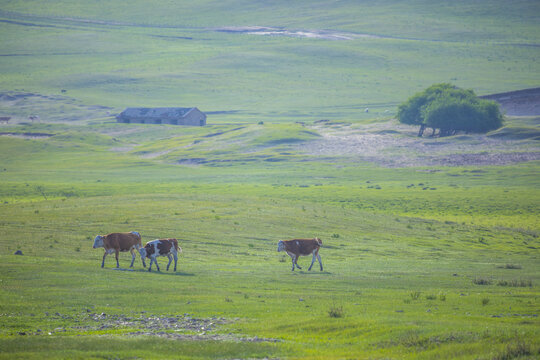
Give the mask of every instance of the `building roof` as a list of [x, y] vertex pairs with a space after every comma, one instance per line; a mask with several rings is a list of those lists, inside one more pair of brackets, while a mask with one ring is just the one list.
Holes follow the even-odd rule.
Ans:
[[145, 117], [152, 118], [156, 117], [161, 118], [182, 118], [186, 116], [189, 112], [197, 108], [190, 108], [168, 107], [164, 107], [160, 108], [127, 108], [119, 115], [122, 117]]

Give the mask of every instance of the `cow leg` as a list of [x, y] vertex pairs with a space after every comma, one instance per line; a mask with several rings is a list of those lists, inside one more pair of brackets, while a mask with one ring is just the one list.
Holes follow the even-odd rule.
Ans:
[[308, 271], [310, 271], [316, 259], [317, 255], [317, 254], [318, 253], [314, 252], [312, 257], [312, 261], [308, 269]]
[[148, 271], [151, 272], [151, 268], [154, 261], [154, 258], [152, 257], [150, 257], [150, 263]]
[[294, 263], [295, 263], [297, 268], [299, 269], [303, 269], [298, 265], [297, 260], [298, 260], [300, 256], [298, 255], [297, 257], [295, 254], [295, 259]]
[[291, 255], [292, 265], [292, 271], [294, 271], [295, 267], [295, 256], [293, 255]]
[[117, 248], [115, 251], [115, 255], [117, 264], [117, 268], [119, 268], [119, 251]]
[[105, 259], [108, 253], [106, 249], [105, 252], [103, 256], [101, 268], [102, 267], [103, 269], [104, 265]]
[[[144, 268], [146, 268], [145, 257], [144, 258], [141, 254], [140, 257], [141, 255], [141, 260]], [[138, 251], [140, 255], [140, 251], [141, 247], [139, 246], [137, 246], [137, 253]]]
[[321, 259], [320, 254], [317, 253], [317, 260], [319, 261], [320, 267], [320, 271], [323, 271], [323, 267]]
[[132, 255], [132, 261], [130, 265], [130, 268], [133, 267], [134, 262], [136, 257], [134, 250], [134, 249], [133, 247], [130, 251]]
[[159, 266], [157, 262], [157, 256], [153, 256], [153, 259], [156, 265], [157, 271], [160, 272], [160, 270]]
[[167, 269], [166, 269], [168, 272], [169, 268], [169, 267], [172, 261], [172, 255], [170, 254], [166, 255], [168, 256], [168, 260], [169, 260], [167, 265]]
[[173, 254], [174, 260], [174, 270], [176, 273], [177, 267], [177, 262], [178, 258], [177, 253], [175, 253]]

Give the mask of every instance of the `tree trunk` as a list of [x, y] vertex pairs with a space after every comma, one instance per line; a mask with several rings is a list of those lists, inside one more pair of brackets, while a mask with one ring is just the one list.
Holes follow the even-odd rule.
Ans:
[[423, 123], [420, 127], [418, 135], [418, 137], [422, 137], [423, 134], [425, 129], [425, 125]]

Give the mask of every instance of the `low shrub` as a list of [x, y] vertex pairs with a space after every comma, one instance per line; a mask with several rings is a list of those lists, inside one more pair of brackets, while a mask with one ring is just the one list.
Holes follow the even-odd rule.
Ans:
[[493, 357], [493, 360], [509, 360], [526, 356], [530, 356], [533, 355], [529, 344], [527, 344], [521, 341], [516, 341], [518, 342], [512, 343], [507, 345], [506, 349], [500, 354]]
[[481, 278], [475, 278], [473, 281], [474, 284], [479, 285], [491, 285], [493, 283], [491, 279]]
[[345, 316], [344, 311], [342, 306], [337, 306], [334, 304], [329, 308], [328, 313], [328, 315], [332, 318], [341, 318]]
[[498, 286], [517, 287], [532, 287], [532, 281], [530, 280], [515, 279], [511, 280], [499, 280], [497, 284]]

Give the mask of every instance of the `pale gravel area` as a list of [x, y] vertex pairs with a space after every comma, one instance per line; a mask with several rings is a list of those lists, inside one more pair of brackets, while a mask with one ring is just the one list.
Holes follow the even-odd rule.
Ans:
[[80, 332], [89, 332], [125, 329], [127, 331], [120, 336], [151, 336], [178, 340], [201, 341], [206, 341], [210, 340], [217, 341], [248, 342], [278, 342], [282, 340], [223, 332], [223, 325], [235, 323], [240, 320], [239, 318], [229, 319], [218, 317], [199, 318], [187, 313], [166, 315], [153, 315], [144, 311], [139, 314], [124, 315], [120, 314], [93, 313], [89, 308], [81, 314], [71, 315], [57, 313], [52, 315], [45, 311], [46, 316], [55, 319], [62, 319], [74, 322], [85, 322], [90, 324], [68, 327], [61, 327], [45, 332], [40, 329], [28, 333], [34, 335], [48, 335], [68, 333], [73, 331]]
[[330, 30], [310, 29], [309, 30], [303, 29], [288, 29], [280, 27], [248, 26], [230, 26], [210, 29], [208, 29], [220, 32], [243, 34], [266, 36], [279, 36], [316, 39], [333, 40], [351, 40], [359, 38], [384, 38], [381, 36], [370, 34], [363, 34], [348, 32]]
[[[534, 141], [514, 140], [503, 140], [478, 134], [439, 138], [434, 138], [427, 136], [421, 138], [417, 137], [418, 128], [399, 124], [396, 120], [388, 122], [364, 125], [343, 125], [317, 124], [309, 127], [321, 135], [320, 139], [298, 145], [297, 150], [307, 155], [332, 158], [334, 157], [347, 158], [352, 161], [365, 161], [375, 163], [387, 167], [446, 166], [464, 166], [501, 165], [536, 160], [540, 160], [540, 144]], [[429, 135], [432, 132], [428, 129], [425, 134]]]

